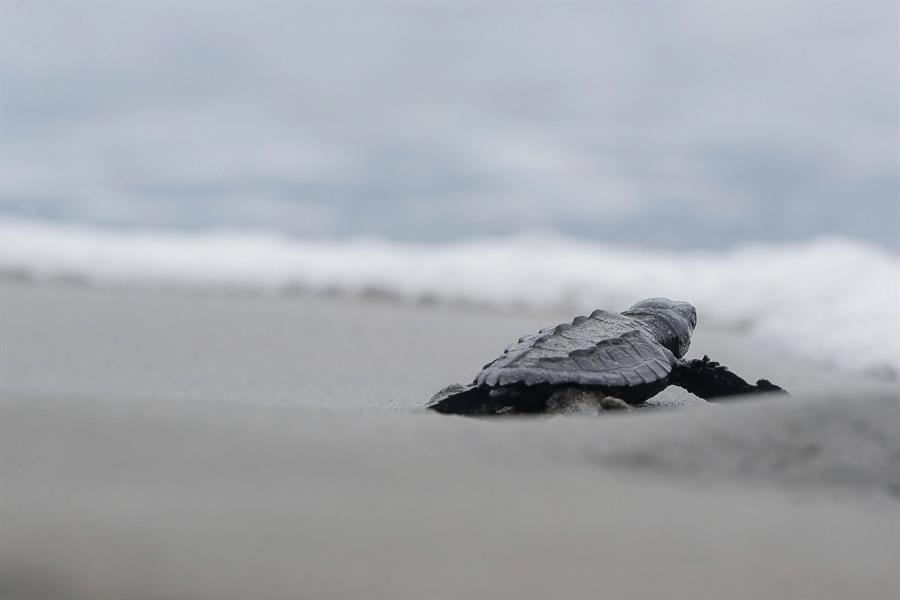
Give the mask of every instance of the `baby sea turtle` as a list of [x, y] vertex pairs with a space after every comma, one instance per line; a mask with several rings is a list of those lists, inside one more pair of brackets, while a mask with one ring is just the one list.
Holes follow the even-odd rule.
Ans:
[[469, 386], [453, 385], [437, 393], [428, 407], [438, 412], [471, 415], [524, 414], [565, 410], [567, 406], [590, 403], [599, 409], [606, 410], [640, 404], [670, 385], [677, 385], [704, 399], [710, 399], [754, 393], [783, 392], [781, 388], [764, 379], [752, 385], [705, 355], [702, 359], [684, 360], [697, 319], [695, 308], [690, 303], [652, 297], [636, 303], [627, 311], [620, 313], [597, 310], [587, 316], [579, 316], [572, 321], [525, 336], [507, 348], [501, 356], [484, 366]]

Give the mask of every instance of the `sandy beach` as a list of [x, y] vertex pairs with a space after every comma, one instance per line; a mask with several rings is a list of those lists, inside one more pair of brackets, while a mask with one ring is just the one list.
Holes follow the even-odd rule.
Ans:
[[750, 346], [733, 334], [698, 328], [690, 356], [710, 355], [749, 379], [767, 377], [791, 390], [792, 396], [710, 406], [674, 387], [655, 400], [656, 409], [600, 418], [565, 417], [513, 420], [477, 420], [432, 414], [422, 408], [434, 391], [454, 381], [464, 381], [518, 335], [573, 317], [549, 312], [501, 312], [346, 297], [229, 295], [6, 282], [0, 287], [0, 389], [2, 393], [0, 597], [19, 598], [569, 597], [573, 598], [892, 598], [900, 594], [900, 387], [846, 374]]

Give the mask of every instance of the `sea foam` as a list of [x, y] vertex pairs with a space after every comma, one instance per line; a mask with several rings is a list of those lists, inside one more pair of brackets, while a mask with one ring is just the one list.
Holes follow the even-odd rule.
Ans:
[[900, 260], [890, 253], [859, 241], [837, 238], [778, 245], [751, 245], [726, 251], [675, 251], [626, 248], [541, 234], [427, 245], [368, 239], [337, 241], [293, 239], [267, 233], [221, 232], [188, 233], [122, 231], [4, 219], [0, 241], [0, 273], [37, 280], [67, 279], [98, 286], [176, 286], [278, 292], [295, 290], [386, 295], [404, 299], [472, 303], [500, 307], [566, 308], [579, 312], [596, 308], [623, 309], [642, 297], [661, 296], [687, 300], [695, 304], [705, 327], [739, 329], [761, 347], [786, 352], [842, 369], [868, 372], [896, 379], [900, 364]]

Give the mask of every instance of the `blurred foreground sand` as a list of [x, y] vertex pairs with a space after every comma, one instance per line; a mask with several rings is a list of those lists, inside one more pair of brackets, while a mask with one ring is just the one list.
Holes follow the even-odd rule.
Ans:
[[452, 381], [464, 381], [515, 337], [572, 315], [496, 314], [463, 309], [315, 298], [228, 297], [5, 284], [0, 295], [0, 409], [0, 596], [14, 598], [575, 597], [605, 598], [898, 597], [900, 589], [900, 400], [897, 386], [842, 376], [743, 344], [733, 336], [703, 331], [702, 316], [692, 355], [707, 353], [749, 378], [768, 377], [792, 390], [794, 397], [708, 406], [675, 389], [657, 402], [697, 407], [611, 417], [483, 421], [429, 414], [418, 409], [434, 390]]

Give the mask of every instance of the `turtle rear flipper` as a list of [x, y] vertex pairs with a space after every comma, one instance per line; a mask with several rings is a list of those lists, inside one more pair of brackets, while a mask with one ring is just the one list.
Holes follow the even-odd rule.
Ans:
[[546, 394], [543, 388], [532, 390], [525, 388], [493, 388], [471, 384], [466, 386], [454, 384], [443, 389], [434, 395], [429, 403], [428, 408], [440, 413], [474, 416], [502, 415], [541, 412]]
[[549, 385], [527, 386], [509, 386], [491, 387], [472, 384], [465, 386], [454, 384], [436, 393], [429, 403], [428, 408], [440, 413], [473, 416], [514, 415], [543, 413], [547, 411], [547, 400], [555, 390]]
[[482, 413], [489, 394], [486, 389], [471, 385], [465, 386], [453, 383], [434, 394], [429, 403], [428, 408], [437, 412], [447, 414], [459, 414], [470, 415]]
[[703, 358], [679, 362], [673, 370], [670, 378], [670, 382], [706, 400], [711, 400], [748, 394], [765, 393], [787, 393], [785, 390], [765, 379], [758, 380], [756, 385], [752, 385], [719, 363], [711, 360], [705, 355]]

